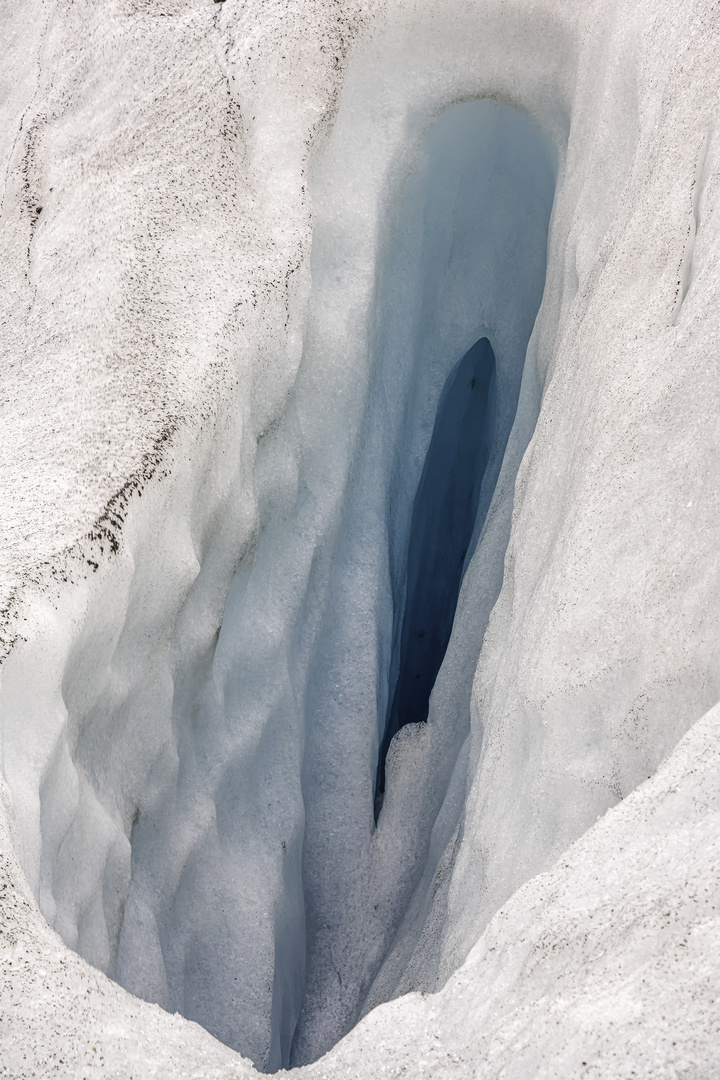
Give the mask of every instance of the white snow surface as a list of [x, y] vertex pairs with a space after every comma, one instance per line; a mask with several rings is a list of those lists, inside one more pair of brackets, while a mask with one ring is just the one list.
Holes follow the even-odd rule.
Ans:
[[[2, 451], [0, 458], [0, 1076], [231, 1077], [296, 1065], [309, 1076], [714, 1077], [720, 1073], [720, 649], [720, 269], [720, 134], [718, 127], [720, 8], [713, 0], [224, 0], [25, 0], [0, 4], [0, 312]], [[412, 506], [443, 382], [463, 352], [487, 334], [497, 355], [497, 407], [491, 456], [448, 651], [433, 692], [427, 724], [403, 727], [390, 749], [386, 798], [376, 828], [372, 792], [400, 627]]]

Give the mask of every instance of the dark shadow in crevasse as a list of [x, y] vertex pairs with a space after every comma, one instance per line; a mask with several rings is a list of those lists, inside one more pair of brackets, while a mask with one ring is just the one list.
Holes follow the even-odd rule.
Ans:
[[406, 597], [400, 639], [398, 672], [379, 755], [375, 792], [375, 821], [382, 808], [385, 786], [385, 765], [388, 749], [395, 734], [406, 724], [427, 721], [430, 695], [449, 642], [469, 545], [474, 534], [481, 487], [492, 444], [495, 412], [495, 357], [488, 338], [482, 338], [464, 355], [447, 378], [440, 397], [430, 444], [413, 507], [408, 553]]

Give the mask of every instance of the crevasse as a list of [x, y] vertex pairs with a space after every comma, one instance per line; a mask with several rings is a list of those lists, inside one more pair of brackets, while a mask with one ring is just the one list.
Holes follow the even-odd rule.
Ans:
[[[500, 586], [506, 530], [485, 534], [520, 391], [526, 352], [543, 292], [547, 236], [555, 182], [555, 157], [545, 138], [529, 118], [500, 103], [482, 99], [412, 116], [381, 174], [359, 145], [352, 106], [341, 110], [311, 178], [315, 218], [302, 361], [284, 413], [259, 439], [252, 474], [258, 513], [258, 535], [234, 574], [215, 648], [177, 665], [180, 676], [123, 694], [123, 722], [103, 728], [109, 692], [97, 696], [44, 782], [47, 808], [73, 768], [79, 778], [79, 811], [61, 827], [48, 809], [44, 819], [42, 910], [70, 944], [135, 994], [196, 1021], [267, 1070], [316, 1059], [350, 1028], [365, 1009], [407, 986], [432, 984], [434, 960], [420, 940], [435, 873], [462, 811], [471, 685], [491, 600]], [[452, 401], [469, 363], [479, 396], [477, 411]], [[94, 869], [79, 881], [70, 851], [97, 851]], [[434, 643], [431, 657], [410, 647], [426, 624]], [[406, 687], [420, 670], [424, 679], [420, 705]], [[461, 646], [453, 640], [454, 618], [465, 620]], [[136, 744], [122, 745], [123, 730], [141, 732]], [[432, 599], [430, 583], [442, 580], [441, 599]]]
[[[412, 536], [413, 508], [433, 435], [443, 388], [462, 356], [481, 338], [488, 337], [496, 358], [492, 436], [474, 518], [478, 529], [488, 513], [516, 408], [526, 349], [543, 290], [548, 225], [554, 187], [553, 158], [544, 137], [525, 116], [491, 101], [474, 101], [452, 106], [437, 119], [418, 148], [410, 180], [398, 182], [385, 219], [379, 222], [374, 277], [367, 311], [369, 359], [362, 420], [344, 494], [328, 577], [331, 602], [325, 609], [309, 666], [305, 694], [306, 726], [303, 785], [306, 820], [303, 847], [303, 885], [307, 942], [303, 1005], [294, 1038], [293, 1064], [316, 1058], [355, 1022], [374, 980], [377, 990], [385, 978], [380, 970], [427, 865], [431, 833], [449, 788], [462, 785], [463, 744], [468, 732], [471, 682], [485, 628], [481, 622], [466, 631], [464, 660], [449, 652], [453, 700], [431, 698], [427, 725], [408, 725], [388, 755], [385, 799], [376, 832], [373, 827], [374, 784], [386, 719], [400, 671], [405, 603], [412, 591], [417, 538]], [[319, 289], [316, 308], [330, 330], [334, 316]], [[327, 245], [336, 251], [332, 235], [319, 237], [320, 259]], [[502, 562], [502, 549], [483, 556]], [[444, 828], [449, 828], [453, 813], [446, 806]], [[478, 549], [478, 535], [470, 535], [468, 547]]]

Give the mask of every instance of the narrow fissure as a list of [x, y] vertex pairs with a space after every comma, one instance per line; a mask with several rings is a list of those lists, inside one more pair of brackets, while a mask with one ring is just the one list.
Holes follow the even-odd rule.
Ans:
[[476, 522], [481, 486], [490, 455], [494, 435], [495, 403], [495, 356], [489, 340], [484, 336], [469, 349], [448, 376], [440, 397], [433, 432], [413, 507], [407, 559], [407, 583], [396, 679], [379, 754], [375, 792], [375, 821], [379, 816], [385, 792], [385, 763], [391, 740], [404, 725], [427, 721], [430, 696], [450, 638], [460, 588]]

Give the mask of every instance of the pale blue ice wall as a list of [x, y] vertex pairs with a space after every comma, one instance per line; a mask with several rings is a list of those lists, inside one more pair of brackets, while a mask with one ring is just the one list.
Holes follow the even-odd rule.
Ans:
[[431, 828], [469, 724], [469, 701], [474, 659], [462, 674], [463, 715], [454, 717], [427, 782], [422, 782], [410, 763], [400, 778], [416, 820], [395, 828], [392, 815], [377, 835], [373, 830], [373, 792], [379, 747], [396, 670], [405, 593], [412, 507], [431, 437], [442, 387], [459, 358], [483, 335], [489, 336], [497, 355], [495, 428], [478, 517], [487, 513], [515, 411], [527, 344], [543, 292], [547, 233], [555, 182], [552, 154], [542, 135], [528, 119], [498, 103], [473, 101], [454, 106], [439, 116], [420, 149], [420, 162], [409, 180], [399, 178], [378, 225], [379, 247], [371, 313], [370, 361], [364, 419], [355, 446], [332, 558], [328, 600], [309, 670], [305, 702], [306, 730], [303, 781], [306, 822], [303, 855], [308, 970], [304, 1008], [295, 1038], [295, 1061], [307, 1060], [325, 1049], [354, 1022], [363, 997], [391, 941], [410, 894], [425, 865]]
[[[260, 526], [257, 543], [242, 561], [229, 594], [217, 647], [206, 669], [175, 685], [172, 742], [177, 754], [155, 770], [132, 834], [132, 878], [118, 945], [116, 976], [130, 991], [185, 1014], [267, 1068], [309, 1059], [324, 1051], [354, 1023], [428, 862], [431, 834], [468, 729], [470, 686], [483, 631], [454, 681], [461, 706], [449, 716], [429, 716], [425, 764], [406, 751], [391, 754], [385, 805], [376, 831], [372, 806], [378, 754], [397, 669], [413, 505], [443, 385], [460, 358], [483, 335], [491, 340], [496, 359], [493, 437], [478, 502], [478, 521], [488, 510], [515, 412], [526, 348], [543, 291], [547, 232], [554, 188], [554, 162], [547, 143], [530, 120], [496, 102], [454, 104], [436, 120], [409, 119], [402, 160], [396, 157], [368, 220], [358, 220], [353, 184], [363, 184], [332, 139], [313, 179], [316, 214], [309, 304], [302, 363], [283, 418], [259, 440], [254, 475]], [[344, 138], [342, 109], [332, 138]]]

